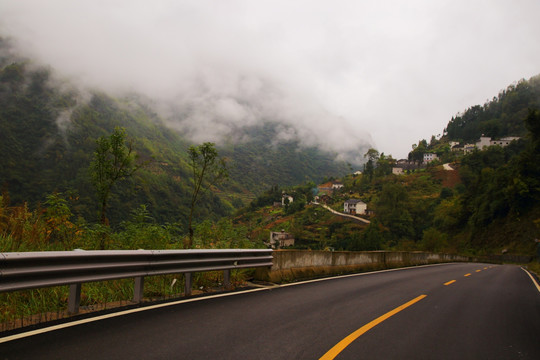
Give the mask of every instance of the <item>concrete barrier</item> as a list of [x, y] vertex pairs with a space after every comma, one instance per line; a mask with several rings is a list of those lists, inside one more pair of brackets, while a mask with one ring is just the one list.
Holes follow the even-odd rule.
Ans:
[[455, 255], [418, 252], [391, 252], [383, 251], [361, 252], [339, 251], [317, 251], [295, 250], [279, 250], [273, 252], [273, 266], [269, 268], [261, 268], [256, 270], [255, 276], [256, 280], [269, 281], [279, 283], [318, 277], [401, 267], [447, 262], [465, 262], [471, 260], [467, 257]]

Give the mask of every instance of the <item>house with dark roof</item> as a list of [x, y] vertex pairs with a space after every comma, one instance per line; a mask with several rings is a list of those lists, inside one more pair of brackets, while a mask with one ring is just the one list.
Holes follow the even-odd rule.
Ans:
[[367, 204], [362, 201], [358, 199], [349, 199], [344, 202], [344, 213], [355, 215], [356, 214], [365, 214], [367, 208]]

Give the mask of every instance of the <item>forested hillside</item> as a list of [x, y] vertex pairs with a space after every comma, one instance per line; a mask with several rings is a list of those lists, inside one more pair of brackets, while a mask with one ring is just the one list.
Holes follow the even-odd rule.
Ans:
[[509, 86], [490, 101], [487, 102], [483, 105], [476, 105], [471, 107], [462, 113], [452, 118], [448, 124], [445, 130], [448, 139], [455, 141], [474, 142], [478, 140], [482, 134], [489, 137], [497, 138], [507, 136], [524, 136], [527, 131], [524, 124], [523, 119], [527, 116], [529, 108], [537, 109], [540, 108], [540, 74], [528, 80], [522, 80], [513, 85]]
[[[421, 163], [423, 152], [435, 152], [441, 157], [425, 166], [397, 175], [391, 173], [396, 160], [370, 148], [366, 156], [369, 160], [362, 175], [342, 177], [344, 188], [331, 194], [325, 201], [335, 210], [343, 211], [343, 202], [350, 198], [363, 200], [370, 211], [370, 225], [352, 223], [332, 215], [320, 207], [306, 204], [303, 187], [285, 190], [296, 195], [301, 204], [294, 202], [282, 211], [270, 205], [280, 198], [281, 190], [272, 188], [253, 202], [252, 210], [243, 213], [237, 222], [250, 224], [257, 223], [252, 233], [268, 238], [269, 231], [287, 230], [296, 237], [295, 247], [319, 249], [367, 250], [390, 249], [435, 251], [466, 254], [535, 254], [538, 246], [535, 240], [540, 237], [540, 75], [510, 87], [484, 106], [472, 107], [459, 117], [451, 120], [448, 126], [448, 135], [440, 139], [433, 136], [430, 142], [422, 139], [410, 154], [411, 159]], [[492, 146], [467, 153], [450, 151], [449, 140], [476, 142], [481, 135], [480, 131], [494, 137], [518, 135], [522, 138], [505, 146]], [[443, 167], [442, 162], [451, 162], [451, 167]]]
[[[93, 223], [97, 220], [97, 200], [91, 183], [88, 169], [96, 148], [96, 141], [99, 137], [111, 135], [115, 127], [125, 128], [127, 137], [143, 166], [131, 177], [117, 186], [111, 198], [109, 216], [112, 226], [128, 218], [131, 211], [142, 205], [146, 207], [153, 219], [159, 223], [178, 222], [184, 225], [189, 211], [190, 185], [191, 174], [187, 162], [188, 139], [164, 126], [159, 116], [147, 105], [147, 101], [134, 94], [123, 98], [116, 98], [98, 91], [83, 90], [57, 78], [50, 69], [34, 64], [31, 60], [18, 58], [13, 54], [8, 42], [0, 38], [0, 151], [0, 183], [5, 199], [9, 198], [12, 206], [28, 202], [31, 208], [45, 202], [46, 196], [59, 191], [69, 200], [74, 213]], [[259, 191], [273, 184], [291, 185], [309, 179], [317, 180], [331, 174], [342, 174], [346, 164], [333, 161], [334, 155], [311, 149], [300, 148], [297, 142], [277, 143], [273, 141], [274, 125], [269, 124], [263, 128], [248, 129], [251, 140], [242, 144], [229, 144], [219, 149], [221, 155], [227, 158], [231, 175], [230, 180], [214, 191], [210, 192], [198, 208], [197, 219], [218, 219], [250, 201]]]

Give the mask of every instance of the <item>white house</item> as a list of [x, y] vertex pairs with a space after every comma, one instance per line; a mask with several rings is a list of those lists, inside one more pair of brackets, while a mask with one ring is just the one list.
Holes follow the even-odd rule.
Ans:
[[282, 206], [285, 206], [285, 204], [289, 204], [293, 202], [293, 197], [289, 195], [285, 194], [283, 194], [282, 197]]
[[[490, 146], [499, 146], [504, 147], [509, 145], [512, 141], [521, 139], [518, 137], [506, 137], [499, 139], [495, 139], [483, 136], [481, 136], [479, 141], [474, 145], [480, 150]], [[466, 153], [471, 151], [469, 151], [465, 150]]]
[[424, 153], [423, 157], [423, 161], [424, 163], [428, 163], [432, 161], [437, 160], [438, 158], [437, 154], [433, 153]]
[[332, 189], [340, 189], [344, 187], [344, 184], [338, 181], [332, 183]]
[[481, 150], [486, 147], [488, 147], [493, 144], [491, 144], [491, 139], [492, 138], [481, 135], [480, 140], [476, 143], [476, 147]]
[[463, 150], [465, 154], [467, 154], [474, 151], [476, 149], [476, 145], [474, 144], [465, 144]]
[[350, 214], [365, 214], [367, 208], [367, 204], [366, 204], [362, 201], [358, 199], [350, 199], [344, 202], [344, 212]]
[[403, 173], [403, 168], [399, 167], [393, 167], [392, 170], [392, 174], [397, 175], [402, 175]]
[[521, 139], [518, 137], [506, 137], [498, 140], [490, 140], [490, 145], [495, 145], [504, 147], [510, 144], [512, 141]]
[[271, 232], [270, 235], [269, 243], [265, 243], [268, 245], [272, 248], [277, 249], [285, 247], [294, 245], [295, 241], [294, 237], [293, 235], [282, 230], [281, 232]]

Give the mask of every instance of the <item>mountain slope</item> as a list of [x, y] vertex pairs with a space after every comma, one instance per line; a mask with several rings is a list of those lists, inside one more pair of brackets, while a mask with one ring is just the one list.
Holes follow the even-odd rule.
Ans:
[[517, 84], [509, 86], [490, 101], [483, 105], [476, 105], [471, 107], [464, 112], [451, 119], [445, 130], [448, 138], [455, 141], [474, 142], [478, 140], [482, 134], [489, 137], [519, 136], [523, 136], [527, 133], [523, 120], [527, 115], [529, 108], [540, 109], [540, 74], [527, 80], [521, 80]]
[[[135, 95], [120, 99], [95, 91], [90, 92], [76, 89], [68, 83], [57, 81], [50, 69], [38, 66], [27, 60], [13, 57], [7, 42], [0, 39], [0, 183], [3, 193], [9, 194], [12, 204], [19, 204], [26, 201], [33, 205], [43, 202], [46, 195], [55, 192], [68, 192], [74, 200], [72, 205], [76, 214], [92, 222], [96, 220], [97, 205], [87, 170], [96, 146], [96, 139], [111, 133], [116, 126], [124, 127], [135, 150], [147, 165], [132, 178], [117, 187], [110, 204], [110, 220], [113, 225], [131, 216], [129, 211], [146, 204], [153, 218], [160, 223], [179, 221], [185, 225], [190, 193], [190, 171], [187, 162], [187, 152], [190, 142], [164, 125], [158, 115], [147, 105], [147, 101]], [[236, 207], [245, 204], [257, 194], [273, 184], [288, 185], [345, 172], [345, 164], [334, 161], [335, 155], [323, 152], [315, 148], [302, 148], [296, 141], [278, 142], [272, 140], [277, 125], [270, 122], [261, 127], [245, 129], [247, 141], [238, 144], [230, 143], [218, 148], [221, 155], [229, 159], [231, 180], [202, 200], [197, 214], [199, 219], [215, 219], [230, 213]]]

